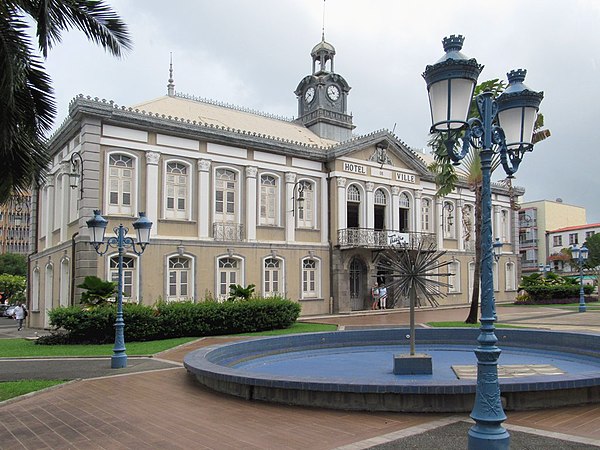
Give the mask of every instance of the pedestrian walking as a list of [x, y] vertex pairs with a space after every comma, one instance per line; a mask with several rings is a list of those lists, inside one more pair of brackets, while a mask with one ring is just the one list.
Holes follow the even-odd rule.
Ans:
[[15, 309], [13, 313], [13, 318], [18, 321], [18, 331], [21, 331], [23, 327], [23, 322], [27, 315], [27, 310], [25, 304], [19, 304]]
[[379, 286], [379, 303], [380, 309], [386, 309], [387, 307], [387, 289], [386, 287], [382, 282]]

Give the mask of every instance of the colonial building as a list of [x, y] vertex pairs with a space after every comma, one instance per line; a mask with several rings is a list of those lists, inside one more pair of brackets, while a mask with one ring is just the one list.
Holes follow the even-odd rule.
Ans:
[[[90, 244], [86, 222], [98, 208], [109, 221], [109, 230], [121, 223], [129, 227], [142, 210], [154, 222], [150, 244], [141, 258], [132, 253], [124, 257], [124, 295], [130, 301], [152, 304], [160, 299], [168, 301], [226, 299], [230, 284], [255, 284], [257, 293], [264, 296], [280, 294], [301, 303], [303, 315], [325, 314], [370, 308], [370, 286], [377, 280], [386, 282], [386, 274], [377, 267], [378, 252], [400, 239], [413, 244], [425, 240], [446, 251], [453, 274], [445, 304], [469, 303], [474, 265], [474, 195], [464, 184], [446, 198], [437, 198], [435, 180], [427, 168], [428, 156], [412, 149], [389, 131], [383, 130], [353, 137], [353, 118], [348, 112], [349, 83], [334, 71], [335, 48], [323, 39], [311, 52], [312, 70], [297, 86], [298, 119], [286, 119], [176, 93], [171, 72], [166, 96], [131, 107], [83, 96], [76, 97], [70, 105], [68, 118], [51, 139], [52, 163], [45, 186], [35, 194], [35, 253], [31, 259], [30, 305], [32, 326], [48, 326], [47, 311], [53, 307], [79, 303], [80, 292], [76, 286], [89, 274], [115, 280], [117, 269], [116, 248], [100, 258]], [[495, 266], [496, 297], [500, 301], [513, 300], [517, 285], [518, 238], [507, 188], [493, 185], [493, 217], [495, 234], [505, 243], [502, 256]], [[80, 177], [82, 191], [69, 188], [74, 168]]]

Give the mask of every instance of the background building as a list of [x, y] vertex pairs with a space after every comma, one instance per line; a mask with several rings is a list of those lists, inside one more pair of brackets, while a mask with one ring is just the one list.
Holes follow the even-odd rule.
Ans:
[[[100, 258], [90, 245], [86, 222], [98, 208], [109, 221], [109, 230], [121, 223], [128, 227], [142, 210], [153, 223], [151, 242], [141, 259], [134, 254], [125, 255], [124, 296], [130, 301], [151, 304], [160, 299], [168, 301], [226, 299], [230, 284], [255, 284], [257, 293], [264, 296], [280, 294], [301, 303], [303, 316], [370, 308], [370, 288], [374, 281], [387, 282], [387, 274], [377, 266], [378, 253], [401, 238], [413, 245], [422, 241], [433, 242], [452, 265], [446, 304], [469, 303], [474, 270], [474, 195], [463, 182], [447, 198], [437, 198], [434, 178], [427, 168], [428, 156], [410, 148], [391, 132], [384, 130], [352, 137], [353, 117], [348, 114], [347, 97], [351, 87], [334, 69], [335, 48], [323, 40], [311, 51], [312, 71], [296, 87], [299, 119], [287, 119], [176, 93], [171, 71], [166, 95], [133, 107], [122, 107], [110, 102], [79, 96], [70, 104], [69, 116], [50, 141], [52, 160], [50, 173], [34, 207], [35, 253], [31, 259], [30, 309], [32, 326], [48, 326], [48, 310], [59, 305], [78, 304], [80, 294], [75, 287], [87, 274], [115, 280], [117, 249]], [[508, 188], [501, 184], [493, 184], [493, 233], [505, 243], [502, 256], [495, 266], [495, 290], [498, 301], [514, 300], [519, 279], [516, 212], [512, 210]], [[69, 188], [73, 160], [82, 161], [78, 166], [82, 191]]]
[[28, 255], [30, 251], [30, 241], [31, 225], [30, 221], [31, 201], [31, 195], [27, 193], [22, 195], [16, 195], [12, 197], [4, 204], [0, 205], [0, 253], [15, 253], [24, 255]]
[[523, 272], [531, 272], [538, 271], [540, 264], [547, 264], [549, 256], [552, 252], [546, 238], [546, 232], [560, 228], [586, 224], [586, 208], [565, 204], [558, 198], [556, 201], [545, 200], [521, 203], [518, 217], [519, 233], [519, 243], [521, 259], [521, 267]]
[[573, 268], [570, 263], [571, 259], [570, 249], [576, 245], [580, 247], [593, 235], [600, 232], [600, 222], [594, 224], [580, 225], [556, 229], [547, 232], [547, 238], [549, 253], [548, 260], [552, 270], [564, 274], [578, 274], [579, 269], [576, 264]]

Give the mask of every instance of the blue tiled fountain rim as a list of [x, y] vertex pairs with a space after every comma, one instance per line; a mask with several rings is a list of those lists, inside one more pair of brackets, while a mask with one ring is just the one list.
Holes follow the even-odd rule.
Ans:
[[[255, 339], [209, 347], [189, 353], [184, 360], [184, 365], [191, 373], [233, 383], [274, 388], [341, 392], [368, 393], [462, 394], [475, 392], [475, 380], [417, 380], [407, 378], [405, 383], [391, 385], [387, 384], [356, 382], [346, 377], [340, 379], [310, 380], [300, 377], [250, 373], [232, 366], [242, 361], [268, 355], [304, 350], [355, 346], [408, 345], [407, 335], [410, 329], [402, 328], [375, 329], [298, 334]], [[528, 349], [572, 354], [600, 360], [600, 335], [529, 329], [497, 329], [498, 347]], [[585, 373], [526, 377], [500, 380], [501, 390], [507, 392], [536, 391], [581, 388], [600, 385], [600, 372], [591, 370]], [[474, 349], [477, 345], [478, 329], [452, 328], [416, 329], [416, 345], [431, 345], [468, 346]]]

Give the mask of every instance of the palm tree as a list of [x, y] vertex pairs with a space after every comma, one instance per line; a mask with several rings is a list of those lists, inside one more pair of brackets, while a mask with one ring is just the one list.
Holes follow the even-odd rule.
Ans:
[[25, 191], [42, 180], [49, 158], [46, 147], [46, 135], [50, 130], [56, 114], [54, 96], [50, 78], [45, 71], [42, 58], [37, 56], [28, 34], [29, 24], [34, 21], [38, 48], [44, 59], [52, 47], [61, 41], [61, 32], [76, 28], [81, 30], [88, 38], [115, 56], [120, 57], [124, 51], [132, 48], [126, 26], [112, 9], [101, 0], [0, 0], [0, 158], [4, 172], [0, 178], [0, 203], [6, 201], [11, 194]]
[[[478, 150], [471, 147], [470, 152], [463, 160], [462, 166], [465, 174], [457, 175], [440, 135], [438, 133], [430, 139], [429, 144], [434, 151], [435, 162], [428, 167], [436, 176], [436, 182], [438, 186], [437, 196], [445, 196], [453, 190], [461, 177], [475, 194], [475, 253], [473, 285], [470, 310], [465, 322], [473, 324], [478, 321], [479, 297], [480, 293], [481, 249], [482, 199], [481, 195], [482, 183], [482, 177], [481, 164]], [[484, 92], [492, 92], [496, 98], [506, 87], [503, 81], [496, 79], [483, 82], [476, 86], [470, 110], [469, 117], [474, 117], [478, 114], [475, 100], [476, 96]], [[550, 131], [543, 128], [543, 115], [538, 113], [534, 130], [534, 144], [550, 136]], [[492, 162], [491, 173], [501, 164], [497, 154]], [[512, 186], [509, 179], [509, 189], [511, 193], [511, 203], [518, 209], [516, 202], [512, 196]]]

